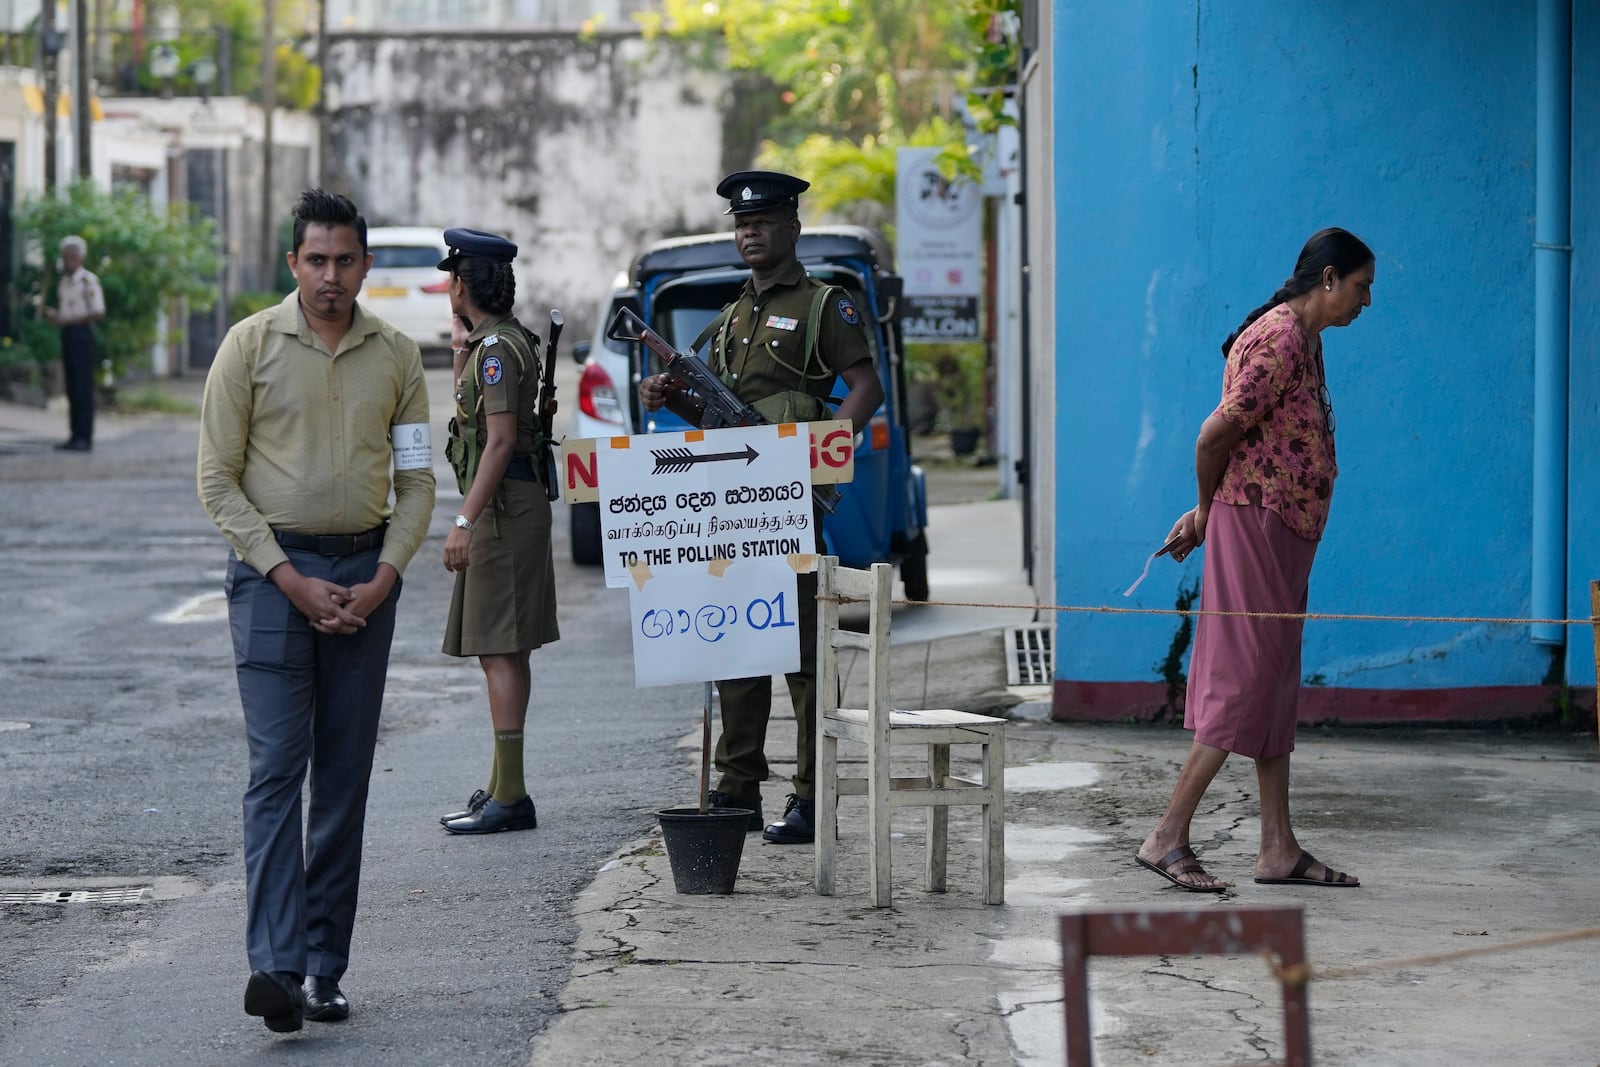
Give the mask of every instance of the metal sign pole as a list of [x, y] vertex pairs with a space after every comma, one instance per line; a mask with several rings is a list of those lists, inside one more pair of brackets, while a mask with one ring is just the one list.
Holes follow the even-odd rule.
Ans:
[[708, 813], [709, 768], [711, 745], [711, 713], [713, 697], [713, 682], [707, 680], [704, 684], [702, 744], [700, 775], [699, 812], [703, 815]]

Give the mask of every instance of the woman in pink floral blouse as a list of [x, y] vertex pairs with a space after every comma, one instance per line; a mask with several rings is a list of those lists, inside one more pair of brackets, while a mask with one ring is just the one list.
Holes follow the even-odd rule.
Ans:
[[[1337, 470], [1333, 416], [1323, 368], [1321, 333], [1326, 327], [1349, 325], [1370, 302], [1375, 257], [1365, 244], [1345, 230], [1330, 227], [1313, 235], [1303, 247], [1291, 278], [1222, 344], [1226, 361], [1221, 402], [1200, 428], [1195, 460], [1200, 502], [1176, 522], [1163, 549], [1180, 561], [1210, 538], [1202, 579], [1201, 605], [1204, 610], [1304, 613], [1312, 561], [1327, 520]], [[1188, 683], [1185, 724], [1196, 733], [1166, 811], [1135, 855], [1138, 863], [1190, 892], [1222, 892], [1227, 883], [1206, 873], [1189, 844], [1190, 822], [1205, 792], [1231, 752], [1257, 761], [1262, 833], [1254, 870], [1256, 883], [1354, 887], [1360, 880], [1326, 866], [1300, 847], [1291, 828], [1289, 810], [1290, 755], [1294, 747], [1301, 660], [1302, 621], [1206, 615], [1198, 621]]]

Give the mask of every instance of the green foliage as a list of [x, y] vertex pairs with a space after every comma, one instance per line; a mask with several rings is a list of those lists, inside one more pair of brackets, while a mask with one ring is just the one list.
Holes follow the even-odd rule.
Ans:
[[[183, 65], [173, 83], [175, 92], [190, 94], [199, 92], [192, 78], [192, 64], [197, 58], [212, 56], [216, 39], [213, 30], [227, 30], [232, 93], [261, 99], [261, 83], [263, 12], [262, 0], [154, 0], [147, 4], [147, 22], [155, 26], [160, 13], [170, 14], [189, 31], [169, 43], [178, 50]], [[274, 84], [278, 106], [308, 110], [316, 104], [322, 74], [310, 56], [286, 40], [297, 36], [307, 41], [308, 0], [276, 0], [274, 11], [274, 36], [276, 40]], [[160, 88], [145, 69], [139, 75], [142, 89], [151, 90]]]
[[914, 127], [932, 115], [947, 112], [957, 73], [965, 67], [970, 50], [962, 5], [907, 0], [664, 0], [660, 14], [640, 17], [648, 34], [661, 32], [702, 40], [720, 36], [730, 68], [758, 70], [787, 90], [790, 114], [773, 135], [787, 142], [813, 132], [850, 139]]
[[946, 149], [947, 173], [978, 171], [967, 159], [966, 132], [956, 117], [957, 99], [971, 76], [973, 56], [983, 54], [975, 9], [1021, 0], [964, 0], [957, 4], [903, 0], [664, 0], [660, 11], [636, 16], [648, 37], [664, 35], [698, 47], [698, 61], [711, 68], [757, 71], [778, 87], [788, 111], [769, 124], [760, 166], [789, 166], [812, 177], [810, 204], [836, 208], [868, 201], [888, 210], [894, 202], [894, 149], [902, 145], [940, 145]]
[[[76, 182], [65, 199], [30, 197], [16, 215], [17, 232], [26, 236], [31, 252], [18, 274], [19, 291], [35, 295], [46, 304], [54, 305], [59, 241], [70, 233], [83, 236], [89, 248], [85, 266], [101, 279], [108, 315], [96, 325], [97, 347], [118, 378], [130, 369], [145, 367], [151, 349], [158, 339], [159, 310], [178, 300], [187, 300], [190, 310], [203, 311], [216, 302], [216, 287], [209, 281], [219, 270], [214, 228], [210, 220], [194, 220], [184, 204], [163, 216], [133, 189], [111, 195], [88, 182]], [[54, 327], [29, 306], [21, 322], [22, 341], [41, 362], [58, 355], [59, 345]]]
[[230, 302], [228, 312], [230, 326], [255, 313], [276, 305], [284, 299], [284, 293], [269, 291], [245, 291], [235, 295]]
[[0, 377], [5, 377], [3, 373], [15, 367], [31, 371], [39, 361], [27, 345], [10, 337], [0, 337]]
[[988, 398], [986, 348], [982, 343], [936, 343], [906, 345], [908, 376], [914, 381], [933, 382], [941, 419], [948, 429], [983, 429], [987, 424]]
[[139, 412], [187, 415], [199, 413], [196, 405], [185, 399], [172, 395], [156, 385], [148, 385], [132, 394], [118, 393], [116, 406], [119, 410]]
[[37, 315], [31, 306], [25, 309], [16, 323], [16, 336], [0, 338], [0, 367], [49, 364], [59, 358], [59, 332], [55, 326]]
[[1021, 0], [968, 0], [970, 11], [968, 27], [972, 39], [976, 44], [976, 57], [967, 82], [967, 109], [977, 129], [984, 133], [992, 133], [1002, 126], [1015, 124], [1015, 120], [1003, 111], [1006, 100], [1005, 88], [1016, 83], [1019, 76]]
[[311, 110], [316, 104], [320, 90], [322, 75], [320, 68], [300, 50], [287, 43], [280, 42], [277, 47], [275, 74], [276, 98], [279, 106], [302, 110]]
[[893, 207], [895, 203], [897, 151], [899, 147], [938, 147], [942, 150], [936, 161], [945, 177], [965, 176], [979, 181], [982, 174], [965, 149], [960, 124], [934, 116], [907, 134], [897, 132], [865, 139], [858, 144], [816, 134], [789, 148], [768, 141], [756, 163], [762, 167], [818, 177], [806, 198], [808, 206], [851, 222], [881, 229], [893, 240]]

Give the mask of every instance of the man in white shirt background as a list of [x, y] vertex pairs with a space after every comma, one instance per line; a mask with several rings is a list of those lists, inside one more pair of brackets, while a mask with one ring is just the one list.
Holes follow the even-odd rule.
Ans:
[[60, 329], [65, 386], [69, 404], [70, 439], [56, 446], [60, 450], [88, 452], [92, 449], [95, 378], [97, 355], [92, 323], [105, 316], [105, 303], [100, 280], [83, 266], [87, 251], [86, 240], [73, 234], [60, 242], [62, 273], [58, 282], [56, 306], [43, 308], [43, 315]]

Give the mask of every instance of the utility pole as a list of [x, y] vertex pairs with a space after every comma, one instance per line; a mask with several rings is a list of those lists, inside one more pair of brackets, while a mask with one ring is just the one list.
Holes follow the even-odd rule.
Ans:
[[[76, 173], [79, 180], [92, 178], [90, 88], [93, 63], [88, 46], [88, 19], [87, 0], [72, 0], [72, 39], [73, 107], [75, 142]], [[44, 0], [47, 6], [52, 0]]]
[[326, 90], [327, 52], [326, 44], [327, 30], [327, 0], [317, 0], [316, 47], [316, 62], [318, 74], [318, 87], [315, 111], [317, 127], [316, 164], [317, 186], [326, 188], [327, 180], [326, 156], [328, 119]]
[[275, 0], [263, 0], [263, 18], [261, 88], [261, 104], [263, 111], [261, 230], [261, 253], [264, 270], [258, 288], [264, 291], [274, 289], [277, 266], [276, 215], [274, 208], [273, 179], [273, 159], [276, 62], [274, 32], [274, 16]]
[[46, 197], [53, 197], [57, 186], [57, 129], [56, 114], [58, 106], [58, 57], [61, 43], [55, 24], [55, 3], [45, 2], [40, 6], [40, 57], [44, 118], [44, 180]]

